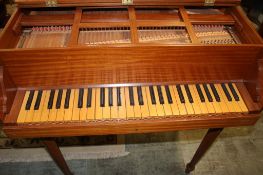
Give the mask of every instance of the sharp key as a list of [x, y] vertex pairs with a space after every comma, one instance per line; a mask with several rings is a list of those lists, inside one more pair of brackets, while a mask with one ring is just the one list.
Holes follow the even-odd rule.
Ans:
[[73, 89], [72, 88], [69, 99], [69, 103], [68, 108], [65, 109], [65, 113], [64, 120], [67, 121], [71, 121], [73, 112], [74, 99], [75, 95], [75, 90]]
[[202, 103], [205, 102], [204, 94], [202, 92], [201, 88], [199, 84], [196, 84], [196, 89], [198, 93], [200, 100]]
[[54, 96], [52, 101], [51, 99], [53, 98], [50, 98], [51, 102], [50, 100], [50, 105], [52, 102], [52, 106], [49, 113], [48, 120], [49, 121], [55, 121], [56, 119], [57, 111], [55, 103], [56, 99], [57, 101], [58, 94], [58, 90], [55, 90]]
[[87, 103], [88, 89], [83, 89], [83, 95], [82, 99], [83, 101], [82, 108], [80, 108], [80, 120], [83, 121], [87, 119], [87, 111], [88, 113]]
[[171, 105], [168, 101], [168, 99], [166, 91], [165, 86], [161, 86], [161, 89], [162, 91], [164, 104], [163, 105], [164, 111], [167, 117], [168, 116], [174, 115], [173, 114], [172, 110]]
[[32, 102], [34, 95], [35, 91], [34, 90], [30, 90], [29, 95], [27, 100], [25, 109], [28, 110], [30, 110], [32, 103]]
[[[142, 87], [144, 88], [146, 92], [146, 96], [149, 110], [149, 116], [157, 116], [157, 114], [156, 105], [152, 103], [152, 96], [150, 90], [150, 88], [148, 87]], [[153, 93], [154, 95], [154, 90]]]
[[80, 92], [79, 89], [74, 89], [74, 98], [72, 111], [72, 115], [71, 120], [74, 121], [79, 121], [80, 118], [79, 113], [80, 115], [79, 100], [79, 96]]
[[179, 98], [181, 103], [185, 103], [185, 99], [183, 94], [182, 91], [181, 86], [180, 85], [176, 85], [176, 88], [178, 95]]
[[56, 109], [60, 109], [61, 107], [61, 103], [63, 94], [63, 90], [61, 89], [59, 89], [57, 101], [56, 99]]
[[[88, 95], [87, 100], [88, 98], [87, 105], [88, 109], [87, 116], [87, 120], [94, 120], [95, 118], [96, 104], [97, 104], [96, 100], [97, 100], [96, 94], [97, 96], [96, 90], [97, 92], [96, 88], [88, 88]], [[88, 105], [89, 101], [90, 101], [90, 105]], [[90, 100], [89, 99], [90, 97]]]
[[239, 97], [237, 93], [234, 88], [232, 83], [228, 83], [228, 86], [231, 92], [233, 97], [234, 97], [235, 101], [239, 101]]
[[139, 106], [141, 107], [141, 113], [142, 117], [149, 117], [150, 115], [149, 111], [147, 98], [146, 91], [146, 87], [141, 87], [142, 96], [143, 100], [143, 104]]
[[108, 99], [106, 97], [106, 101], [107, 99], [108, 101], [108, 103], [110, 107], [113, 106], [113, 89], [114, 88], [110, 87], [108, 89]]
[[119, 87], [117, 87], [117, 106], [122, 106], [122, 102], [123, 98], [120, 97], [122, 97], [121, 94], [121, 88]]
[[[165, 116], [165, 114], [164, 109], [162, 104], [160, 104], [159, 100], [156, 100], [156, 107], [157, 115], [160, 116]], [[158, 97], [158, 93], [157, 86], [154, 86], [153, 89], [154, 89], [154, 93], [155, 97]]]
[[192, 97], [193, 102], [192, 104], [195, 114], [202, 114], [202, 112], [199, 101], [199, 98], [195, 91], [195, 86], [193, 85], [189, 85], [188, 87]]
[[[42, 94], [40, 99], [38, 111], [37, 109], [34, 113], [33, 119], [33, 122], [41, 122], [41, 115], [44, 108], [44, 104], [46, 95], [46, 91], [42, 91]], [[40, 96], [39, 94], [38, 97]]]
[[60, 106], [57, 110], [57, 114], [56, 121], [64, 121], [65, 110], [64, 107], [66, 96], [66, 89], [61, 89], [62, 93], [62, 96], [60, 102]]
[[111, 107], [111, 118], [118, 118], [118, 112], [117, 97], [117, 89], [115, 86], [112, 90], [112, 99], [113, 97], [112, 102], [113, 103]]
[[188, 84], [184, 85], [184, 88], [186, 92], [187, 97], [190, 103], [194, 103], [193, 98], [188, 85], [186, 85]]
[[173, 103], [172, 96], [171, 98], [171, 93], [168, 85], [165, 86], [165, 91], [168, 103], [171, 104]]
[[127, 118], [134, 118], [134, 109], [133, 105], [130, 104], [130, 100], [129, 89], [128, 87], [125, 87], [125, 98], [126, 108]]
[[226, 88], [229, 93], [230, 97], [231, 95], [232, 101], [229, 103], [231, 103], [233, 108], [234, 108], [235, 112], [242, 112], [242, 110], [239, 105], [237, 101], [236, 102], [232, 93], [230, 93], [231, 91], [228, 85], [229, 84], [225, 84]]
[[157, 88], [158, 95], [159, 99], [159, 103], [163, 105], [164, 104], [164, 100], [161, 86], [158, 85]]
[[104, 107], [105, 105], [105, 88], [100, 88], [100, 107]]
[[211, 93], [212, 103], [215, 110], [215, 113], [222, 113], [222, 110], [220, 106], [219, 102], [217, 102], [215, 97], [212, 91], [211, 86], [207, 85], [210, 95]]
[[[177, 88], [178, 90], [178, 86], [174, 86], [176, 85], [172, 86], [173, 88], [173, 96], [175, 97], [178, 107], [180, 115], [186, 115], [187, 113], [187, 111], [184, 103], [182, 103], [180, 98], [179, 95]], [[180, 85], [179, 86], [180, 88]]]
[[103, 98], [105, 98], [104, 102], [105, 101], [103, 108], [102, 106], [103, 114], [103, 119], [110, 119], [111, 117], [111, 109], [109, 105], [109, 88], [105, 88], [105, 92], [104, 93], [105, 97]]
[[[103, 110], [101, 106], [101, 99], [100, 95], [101, 97], [101, 92], [100, 88], [96, 88], [96, 93], [95, 97], [96, 95], [96, 99], [95, 102], [96, 100], [95, 109], [95, 119], [97, 120], [101, 120], [103, 116]], [[89, 110], [88, 111], [89, 113]]]
[[143, 97], [142, 92], [142, 87], [140, 86], [137, 87], [137, 91], [138, 101], [140, 106], [143, 105], [144, 105]]
[[40, 105], [41, 100], [43, 92], [42, 90], [39, 90], [37, 96], [36, 103], [34, 105], [34, 110], [38, 110]]
[[[33, 93], [33, 99], [31, 101], [30, 109], [28, 110], [27, 115], [25, 119], [26, 124], [27, 123], [29, 123], [33, 122], [34, 110], [34, 105], [36, 102], [37, 97], [37, 92], [39, 91], [35, 91], [36, 93]], [[30, 94], [29, 97], [30, 99]]]
[[43, 122], [47, 122], [48, 120], [48, 118], [50, 110], [48, 108], [49, 102], [51, 91], [49, 90], [46, 91], [46, 95], [45, 97], [43, 109], [41, 115], [40, 121]]
[[27, 115], [27, 111], [29, 110], [26, 110], [26, 105], [29, 97], [30, 91], [26, 91], [25, 94], [22, 104], [22, 106], [21, 106], [19, 114], [17, 119], [17, 123], [22, 123], [24, 122]]
[[125, 92], [125, 88], [123, 87], [119, 87], [120, 95], [121, 103], [120, 103], [122, 105], [119, 105], [119, 103], [118, 104], [118, 118], [121, 119], [126, 119], [127, 116], [126, 111], [126, 107]]
[[156, 98], [154, 92], [153, 86], [149, 86], [149, 92], [151, 99], [151, 103], [155, 105], [156, 103]]
[[134, 96], [133, 87], [128, 87], [129, 91], [129, 95], [130, 105], [133, 106], [134, 106]]
[[238, 89], [236, 85], [236, 84], [233, 83], [233, 87], [235, 90], [235, 91], [237, 94], [239, 98], [239, 99], [238, 103], [243, 113], [244, 112], [249, 112], [247, 107]]
[[180, 115], [180, 113], [178, 105], [177, 99], [174, 94], [174, 91], [172, 86], [166, 86], [170, 89], [169, 90], [171, 97], [172, 101], [171, 105], [170, 103], [173, 115]]
[[141, 118], [142, 114], [141, 116], [141, 108], [139, 104], [138, 97], [137, 87], [133, 87], [134, 102], [134, 110], [135, 118]]
[[85, 89], [81, 88], [77, 91], [79, 91], [78, 96], [78, 108], [83, 108], [83, 102], [84, 90]]
[[210, 102], [209, 101], [207, 97], [207, 95], [205, 95], [206, 94], [205, 91], [204, 87], [201, 85], [200, 86], [202, 93], [203, 95], [204, 93], [205, 103], [207, 108], [208, 113], [215, 113], [215, 110], [212, 103]]
[[220, 98], [220, 102], [218, 102], [221, 108], [223, 113], [225, 113], [229, 112], [228, 106], [227, 105], [223, 97], [224, 94], [222, 94], [220, 88], [219, 90], [220, 84], [214, 84], [215, 87]]
[[223, 100], [225, 105], [226, 105], [229, 112], [235, 112], [234, 108], [232, 108], [232, 106], [230, 102], [229, 100], [228, 102], [227, 96], [226, 98], [225, 92], [224, 92], [222, 87], [221, 84], [217, 84], [215, 85], [219, 93], [220, 93], [221, 101]]
[[88, 88], [88, 94], [87, 99], [87, 103], [86, 107], [89, 108], [87, 107], [91, 107], [92, 101], [92, 95], [95, 94], [91, 92], [93, 92], [92, 88]]
[[195, 112], [192, 105], [189, 100], [187, 97], [187, 94], [184, 86], [182, 85], [181, 84], [182, 93], [185, 99], [186, 97], [187, 99], [185, 101], [185, 105], [187, 112], [187, 113], [191, 115], [191, 114], [195, 114]]

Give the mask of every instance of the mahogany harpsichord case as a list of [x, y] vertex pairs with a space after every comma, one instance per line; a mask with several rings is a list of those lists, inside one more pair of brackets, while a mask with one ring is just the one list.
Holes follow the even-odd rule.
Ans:
[[3, 31], [0, 40], [0, 62], [1, 66], [0, 93], [1, 118], [3, 122], [5, 133], [12, 138], [72, 136], [110, 134], [140, 133], [205, 128], [219, 128], [254, 124], [259, 119], [263, 100], [263, 44], [262, 40], [239, 6], [241, 0], [73, 0], [16, 0], [17, 9]]

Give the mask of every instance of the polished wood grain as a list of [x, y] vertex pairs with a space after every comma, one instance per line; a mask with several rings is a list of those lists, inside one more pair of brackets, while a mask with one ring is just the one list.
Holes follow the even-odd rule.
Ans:
[[[183, 0], [185, 1], [177, 0], [150, 0], [152, 1], [144, 0], [133, 0], [133, 4], [135, 5], [146, 6], [161, 6], [182, 5], [201, 6], [205, 5], [203, 0]], [[58, 4], [57, 6], [61, 7], [70, 6], [68, 7], [77, 6], [99, 6], [97, 7], [106, 6], [117, 6], [122, 5], [121, 1], [117, 0], [77, 0], [73, 2], [74, 1], [64, 0], [58, 0]], [[16, 4], [20, 6], [21, 7], [41, 7], [45, 6], [45, 1], [43, 0], [16, 0]], [[231, 6], [236, 5], [240, 3], [240, 0], [216, 0], [214, 5], [221, 6]]]
[[118, 47], [110, 46], [71, 48], [43, 49], [26, 50], [0, 51], [1, 59], [13, 80], [16, 86], [23, 88], [38, 87], [46, 88], [64, 86], [79, 86], [105, 84], [145, 83], [180, 82], [186, 81], [199, 82], [207, 81], [208, 82], [216, 80], [221, 81], [239, 80], [239, 81], [252, 79], [258, 73], [255, 67], [261, 48], [257, 46], [228, 46], [224, 45], [218, 46], [186, 46], [182, 45], [178, 46], [152, 45], [138, 45], [136, 46], [126, 46]]
[[141, 133], [160, 132], [182, 130], [208, 128], [228, 127], [241, 126], [252, 125], [256, 123], [260, 116], [260, 114], [234, 114], [218, 115], [202, 115], [201, 114], [199, 118], [198, 115], [175, 117], [157, 119], [151, 118], [143, 120], [124, 120], [89, 122], [84, 122], [54, 123], [50, 123], [19, 125], [5, 125], [3, 129], [7, 136], [13, 138], [53, 137], [70, 136], [98, 135], [118, 134]]
[[208, 14], [210, 15], [198, 14], [188, 14], [190, 22], [193, 24], [227, 24], [231, 25], [235, 24], [235, 20], [234, 19], [231, 15], [223, 14], [218, 14], [214, 15]]
[[44, 15], [40, 15], [42, 16], [36, 15], [23, 15], [20, 22], [21, 26], [25, 26], [23, 27], [29, 26], [27, 27], [36, 26], [44, 26], [61, 25], [72, 25], [74, 20], [74, 14], [62, 14], [50, 15], [46, 14]]
[[74, 20], [72, 27], [70, 38], [68, 44], [68, 46], [72, 46], [77, 45], [78, 41], [79, 29], [79, 25], [81, 20], [82, 10], [79, 8], [77, 8], [75, 13]]
[[11, 76], [10, 78], [9, 74], [6, 69], [5, 70], [3, 66], [0, 66], [0, 85], [1, 89], [0, 94], [0, 121], [1, 123], [4, 119], [4, 116], [9, 112], [12, 106], [16, 92], [16, 87], [13, 82]]

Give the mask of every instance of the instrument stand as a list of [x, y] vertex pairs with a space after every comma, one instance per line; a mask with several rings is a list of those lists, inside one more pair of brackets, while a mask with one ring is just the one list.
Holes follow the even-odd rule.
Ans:
[[224, 128], [210, 128], [203, 139], [198, 148], [191, 161], [186, 166], [185, 173], [189, 173], [195, 169], [195, 166], [206, 152], [210, 147], [216, 139], [219, 134], [220, 134], [223, 129]]
[[43, 140], [44, 145], [45, 145], [47, 150], [52, 158], [56, 163], [60, 169], [64, 174], [65, 175], [73, 175], [70, 170], [60, 150], [58, 146], [54, 140], [48, 139], [44, 139], [46, 140]]

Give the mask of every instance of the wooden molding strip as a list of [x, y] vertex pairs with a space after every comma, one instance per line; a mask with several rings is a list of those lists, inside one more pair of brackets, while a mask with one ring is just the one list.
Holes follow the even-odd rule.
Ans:
[[179, 11], [184, 22], [189, 35], [192, 42], [192, 43], [196, 44], [199, 43], [198, 39], [195, 34], [194, 30], [190, 21], [187, 13], [185, 9], [183, 8], [185, 7], [181, 7], [180, 6]]
[[130, 27], [130, 23], [128, 22], [114, 22], [106, 23], [101, 22], [97, 23], [81, 23], [79, 24], [79, 28], [94, 27], [94, 28], [101, 27]]
[[132, 43], [138, 43], [139, 41], [137, 28], [136, 21], [136, 16], [134, 7], [129, 7], [128, 10], [130, 23], [131, 39]]
[[77, 45], [78, 41], [79, 26], [80, 24], [82, 14], [82, 10], [79, 8], [77, 8], [75, 14], [74, 18], [74, 22], [72, 26], [71, 34], [69, 42], [68, 41], [68, 46], [72, 46]]

